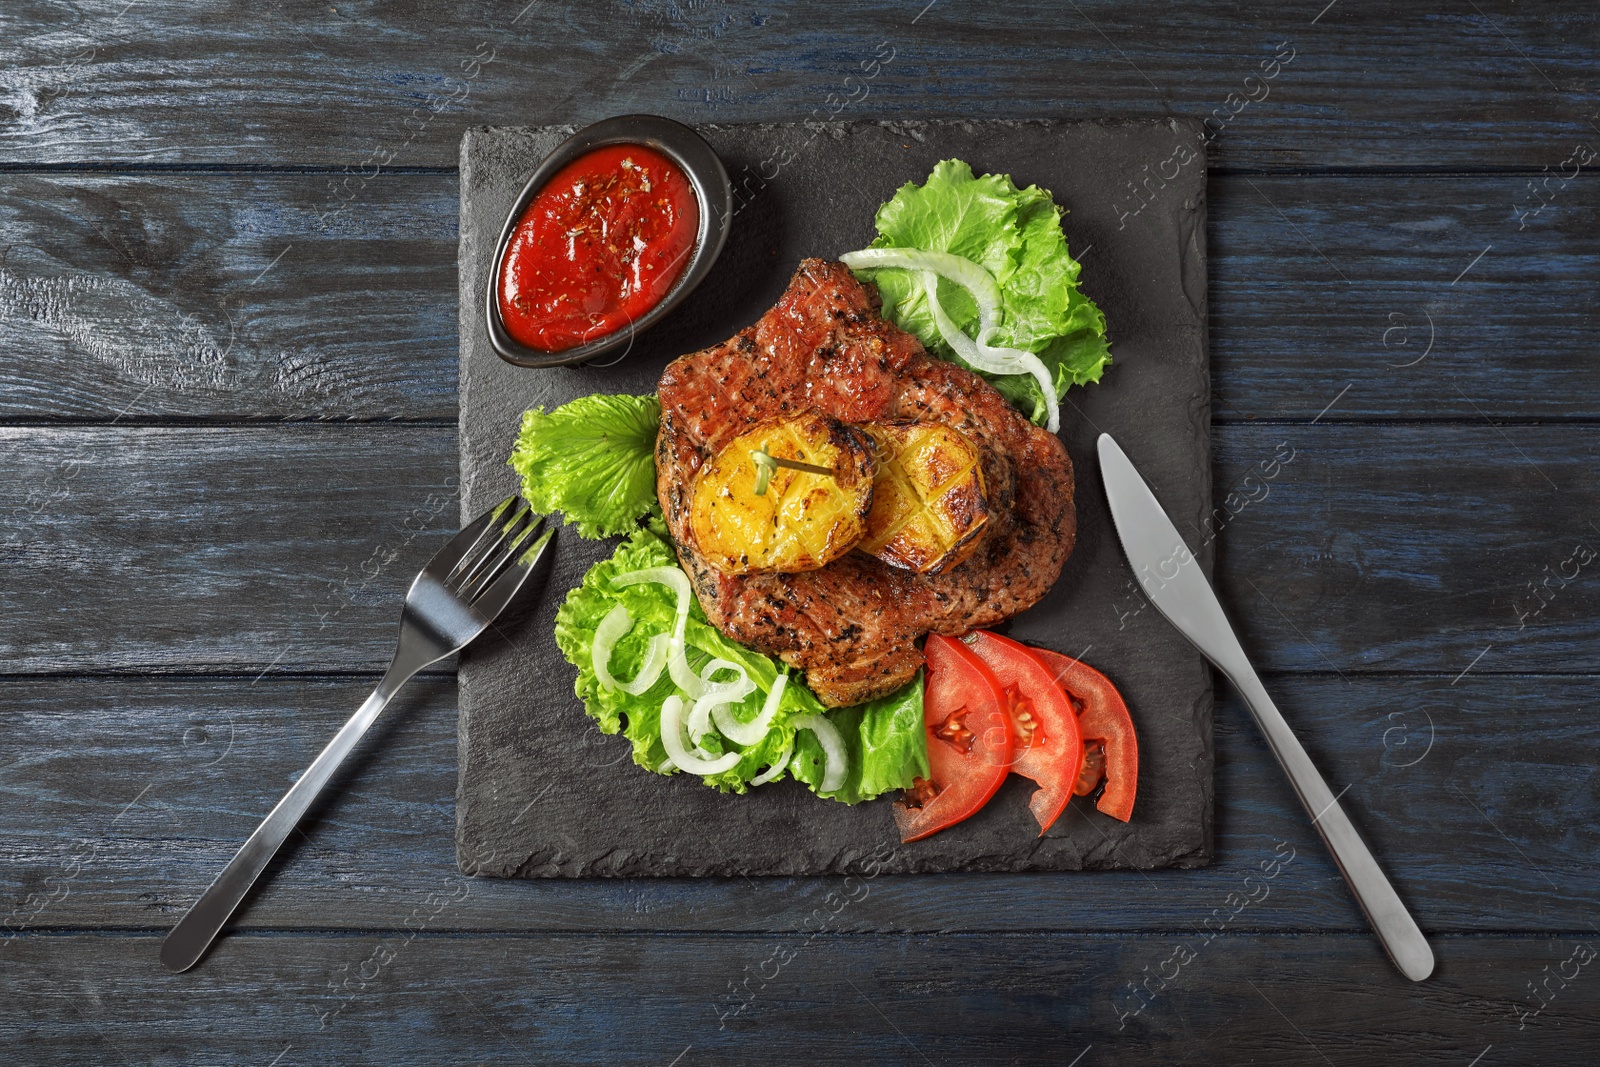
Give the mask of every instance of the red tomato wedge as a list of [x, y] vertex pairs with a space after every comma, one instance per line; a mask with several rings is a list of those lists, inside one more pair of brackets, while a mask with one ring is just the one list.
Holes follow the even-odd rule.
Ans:
[[969, 647], [993, 670], [1005, 694], [1012, 721], [1015, 745], [1010, 769], [1039, 784], [1028, 805], [1044, 833], [1057, 820], [1073, 795], [1085, 754], [1078, 719], [1067, 695], [1056, 682], [1052, 670], [1028, 647], [1000, 635], [980, 630], [968, 636]]
[[1131, 819], [1138, 781], [1138, 746], [1133, 724], [1126, 705], [1117, 689], [1103, 674], [1073, 658], [1046, 649], [1030, 648], [1031, 652], [1049, 668], [1056, 682], [1071, 698], [1078, 713], [1085, 752], [1085, 766], [1075, 789], [1076, 795], [1088, 795], [1104, 777], [1105, 788], [1096, 805], [1099, 811], [1125, 822]]
[[959, 822], [978, 811], [998, 789], [1008, 774], [1012, 760], [1012, 734], [1005, 696], [997, 678], [981, 658], [959, 641], [930, 633], [925, 645], [926, 675], [924, 719], [931, 779], [918, 779], [894, 805], [894, 819], [905, 843], [922, 839]]

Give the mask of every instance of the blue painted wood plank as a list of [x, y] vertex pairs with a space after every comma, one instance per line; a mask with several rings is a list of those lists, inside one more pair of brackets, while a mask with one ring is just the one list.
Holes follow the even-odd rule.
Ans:
[[1190, 115], [1213, 119], [1217, 162], [1231, 166], [1555, 166], [1573, 139], [1592, 138], [1595, 13], [1584, 3], [1545, 5], [1535, 12], [1502, 1], [1446, 10], [1341, 4], [1324, 11], [1262, 7], [1223, 0], [1164, 9], [1091, 0], [1072, 6], [1025, 0], [999, 7], [848, 0], [794, 6], [734, 0], [689, 4], [557, 5], [471, 1], [442, 12], [428, 4], [356, 2], [298, 10], [232, 2], [200, 22], [184, 4], [94, 2], [70, 8], [34, 2], [8, 14], [0, 159], [6, 163], [317, 164], [349, 167], [352, 196], [373, 168], [452, 165], [461, 130], [469, 124], [585, 123], [609, 115], [648, 110], [688, 121], [764, 121], [848, 117], [1073, 117]]
[[[391, 175], [369, 182], [362, 199], [322, 227], [327, 178], [297, 174], [0, 175], [0, 346], [29, 356], [0, 366], [0, 420], [89, 419], [103, 421], [456, 419], [455, 251], [457, 182], [453, 175]], [[1214, 176], [1210, 188], [1210, 311], [1216, 418], [1313, 420], [1375, 419], [1597, 419], [1600, 367], [1591, 355], [1596, 312], [1588, 296], [1600, 271], [1600, 204], [1589, 181], [1551, 184], [1545, 209], [1524, 221], [1518, 211], [1535, 202], [1527, 176]], [[1085, 286], [1101, 284], [1091, 246], [1084, 262]]]
[[1583, 1064], [1600, 1033], [1600, 984], [1592, 971], [1595, 934], [1437, 938], [1440, 966], [1433, 981], [1413, 986], [1394, 973], [1371, 938], [1353, 935], [1267, 935], [1228, 931], [1204, 941], [1189, 932], [1138, 938], [1038, 933], [997, 936], [573, 936], [463, 937], [434, 934], [429, 920], [447, 900], [422, 906], [409, 927], [374, 934], [246, 936], [227, 939], [198, 970], [176, 978], [158, 970], [155, 935], [26, 935], [6, 945], [0, 1041], [37, 1067], [88, 1062], [318, 1064], [698, 1064], [768, 1062], [908, 1064], [1291, 1063], [1466, 1065], [1474, 1062]]
[[[371, 679], [283, 678], [12, 679], [0, 748], [0, 926], [13, 930], [49, 928], [146, 929], [173, 924], [366, 692]], [[1490, 676], [1465, 689], [1444, 678], [1327, 676], [1268, 677], [1281, 706], [1430, 932], [1580, 931], [1589, 916], [1597, 850], [1595, 776], [1585, 757], [1600, 741], [1600, 728], [1586, 712], [1595, 677]], [[403, 694], [322, 809], [237, 920], [244, 929], [397, 929], [433, 893], [452, 899], [433, 927], [458, 931], [796, 931], [847, 883], [840, 878], [500, 880], [462, 878], [455, 869], [456, 724], [452, 680], [432, 679]], [[1365, 925], [1289, 788], [1237, 701], [1229, 694], [1218, 705], [1216, 862], [1198, 871], [879, 877], [835, 925], [847, 931], [1156, 933], [1199, 928], [1243, 882], [1291, 851], [1296, 859], [1241, 919], [1251, 930], [1360, 932]], [[617, 752], [595, 731], [592, 759], [613, 760]], [[1101, 820], [1081, 800], [1065, 818]], [[1160, 710], [1134, 707], [1136, 721]]]
[[30, 355], [0, 372], [0, 418], [57, 418], [132, 421], [432, 418], [454, 420], [456, 403], [454, 284], [457, 184], [453, 175], [387, 177], [375, 182], [359, 208], [319, 225], [327, 179], [299, 175], [0, 176], [0, 230], [6, 242], [0, 261], [0, 346]]
[[[225, 428], [0, 428], [13, 476], [0, 484], [0, 513], [7, 516], [0, 650], [11, 673], [142, 671], [381, 670], [392, 649], [396, 606], [411, 577], [456, 523], [456, 432], [446, 427], [293, 425]], [[1486, 419], [1475, 425], [1230, 425], [1215, 429], [1216, 507], [1210, 527], [1186, 532], [1197, 543], [1214, 535], [1219, 545], [1219, 588], [1262, 666], [1280, 671], [1495, 673], [1600, 671], [1600, 587], [1593, 580], [1600, 540], [1589, 505], [1600, 490], [1600, 426], [1495, 426]], [[1132, 586], [1102, 606], [1138, 634], [1140, 597]], [[1092, 456], [1078, 456], [1084, 492], [1095, 492]], [[1080, 537], [1111, 536], [1086, 519]]]
[[[1587, 671], [1600, 645], [1600, 585], [1593, 581], [1600, 558], [1600, 530], [1591, 505], [1597, 494], [1596, 453], [1600, 438], [1590, 427], [1498, 427], [1486, 413], [1478, 422], [1453, 425], [1234, 426], [1217, 432], [1219, 587], [1259, 663], [1272, 670], [1437, 671], [1460, 679], [1459, 689], [1483, 672]], [[1269, 481], [1260, 473], [1277, 442], [1287, 442], [1296, 457]]]

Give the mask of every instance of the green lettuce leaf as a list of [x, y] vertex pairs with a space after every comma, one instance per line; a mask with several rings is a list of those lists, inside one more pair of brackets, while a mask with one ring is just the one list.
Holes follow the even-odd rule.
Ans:
[[[611, 580], [619, 574], [654, 566], [677, 566], [676, 556], [658, 524], [636, 529], [612, 557], [595, 564], [558, 610], [555, 631], [558, 648], [578, 670], [575, 692], [604, 734], [622, 734], [631, 742], [634, 763], [660, 774], [668, 755], [661, 740], [659, 707], [674, 692], [682, 696], [665, 669], [650, 690], [637, 696], [602, 688], [593, 670], [592, 649], [596, 627], [617, 602], [626, 605], [634, 625], [615, 645], [609, 666], [615, 678], [635, 677], [653, 634], [671, 632], [675, 618], [675, 595], [662, 584], [644, 583], [614, 590]], [[702, 777], [707, 786], [740, 794], [794, 742], [796, 752], [814, 756], [791, 763], [790, 771], [815, 791], [821, 779], [821, 752], [811, 731], [796, 731], [791, 720], [806, 713], [826, 713], [841, 728], [851, 755], [851, 773], [843, 789], [826, 795], [850, 804], [910, 785], [912, 774], [927, 775], [920, 681], [881, 701], [829, 712], [803, 684], [791, 678], [785, 689], [772, 728], [760, 743], [746, 748], [712, 735], [705, 744], [709, 751], [741, 750], [741, 761], [725, 773]], [[733, 708], [740, 721], [749, 721], [759, 714], [780, 670], [775, 660], [729, 641], [710, 625], [697, 601], [693, 601], [685, 633], [688, 661], [696, 673], [713, 657], [741, 664], [758, 689]]]
[[509, 463], [522, 478], [523, 495], [538, 513], [561, 512], [583, 537], [594, 539], [626, 533], [637, 527], [638, 520], [659, 510], [655, 488], [654, 448], [660, 417], [660, 405], [656, 396], [592, 395], [572, 401], [547, 414], [542, 407], [526, 411]]
[[[1047, 191], [1035, 186], [1019, 189], [1008, 175], [975, 176], [968, 164], [956, 159], [939, 162], [923, 185], [906, 184], [877, 212], [875, 247], [916, 248], [957, 254], [984, 266], [995, 278], [1001, 290], [1003, 318], [992, 344], [1034, 351], [1051, 371], [1059, 399], [1071, 385], [1098, 381], [1111, 358], [1102, 313], [1078, 287], [1079, 263], [1071, 257], [1060, 221], [1061, 211]], [[966, 366], [941, 338], [920, 283], [912, 272], [892, 267], [860, 272], [879, 287], [887, 318], [917, 337], [932, 354]], [[1009, 399], [1041, 424], [1047, 415], [1038, 381], [1028, 375], [984, 375]], [[941, 304], [959, 329], [971, 336], [977, 334], [977, 306], [966, 290], [941, 278], [938, 290]]]
[[923, 677], [920, 671], [915, 680], [888, 696], [853, 707], [833, 710], [828, 716], [844, 737], [850, 765], [844, 785], [834, 792], [819, 791], [825, 769], [823, 749], [812, 730], [799, 730], [791, 772], [821, 796], [852, 804], [910, 786], [914, 777], [928, 778], [929, 773], [923, 717]]

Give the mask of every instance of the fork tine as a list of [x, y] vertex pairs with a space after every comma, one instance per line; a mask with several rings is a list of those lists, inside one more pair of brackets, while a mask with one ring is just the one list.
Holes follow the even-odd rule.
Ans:
[[508, 517], [504, 516], [492, 523], [472, 549], [443, 580], [447, 588], [458, 589], [470, 583], [497, 559], [507, 541], [517, 536], [531, 524], [541, 520], [524, 501], [519, 501]]
[[533, 516], [533, 521], [515, 530], [508, 529], [497, 548], [476, 568], [468, 575], [454, 591], [461, 598], [470, 603], [475, 600], [484, 588], [504, 571], [513, 562], [544, 523], [544, 516]]
[[474, 610], [486, 618], [493, 619], [499, 614], [520, 589], [555, 533], [552, 527], [543, 533], [518, 556], [515, 563], [485, 588], [473, 603]]
[[519, 509], [514, 517], [501, 525], [497, 536], [470, 566], [460, 571], [448, 587], [464, 599], [471, 599], [466, 590], [480, 585], [486, 576], [498, 572], [512, 546], [521, 543], [525, 537], [543, 523], [544, 518], [528, 509]]
[[517, 496], [509, 496], [493, 508], [480, 515], [450, 539], [427, 564], [425, 569], [434, 579], [443, 582], [460, 568], [463, 562], [481, 552], [485, 543], [492, 543], [495, 535], [491, 532], [496, 519], [506, 514], [521, 498]]
[[528, 508], [526, 503], [519, 495], [507, 498], [483, 517], [483, 523], [469, 544], [464, 547], [447, 572], [436, 575], [440, 581], [450, 585], [456, 582], [464, 572], [477, 564], [487, 552], [491, 551], [501, 536], [501, 522], [516, 522]]

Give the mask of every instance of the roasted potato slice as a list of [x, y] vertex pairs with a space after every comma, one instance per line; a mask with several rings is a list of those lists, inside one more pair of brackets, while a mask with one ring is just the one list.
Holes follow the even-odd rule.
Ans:
[[936, 574], [957, 565], [976, 551], [989, 516], [979, 450], [971, 440], [953, 428], [930, 422], [880, 422], [865, 425], [877, 445], [879, 463], [866, 533], [858, 548], [886, 563], [918, 573]]
[[[757, 425], [722, 448], [698, 474], [691, 502], [690, 528], [701, 555], [724, 573], [795, 572], [817, 569], [847, 552], [863, 537], [872, 500], [875, 465], [873, 440], [861, 430], [814, 410]], [[773, 457], [829, 468], [832, 476], [779, 468], [772, 473], [765, 494], [757, 495], [758, 468], [751, 455], [758, 449]]]

